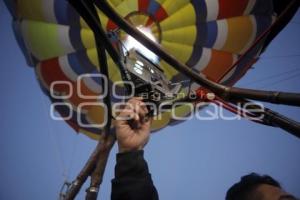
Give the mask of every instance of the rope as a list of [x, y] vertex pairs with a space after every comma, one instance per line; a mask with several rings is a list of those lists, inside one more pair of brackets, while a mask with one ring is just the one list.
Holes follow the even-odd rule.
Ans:
[[257, 79], [250, 82], [251, 81], [241, 84], [248, 87], [249, 86], [257, 85], [257, 83], [265, 82], [266, 81], [270, 81], [270, 79], [281, 77], [287, 75], [288, 75], [293, 72], [297, 72], [300, 71], [300, 68], [294, 68], [294, 69], [282, 72], [276, 73], [277, 74], [272, 74], [272, 75]]
[[43, 103], [43, 109], [46, 117], [47, 123], [47, 132], [49, 137], [52, 142], [57, 159], [60, 164], [61, 169], [62, 171], [62, 175], [65, 181], [67, 180], [67, 172], [66, 165], [65, 165], [61, 151], [61, 150], [57, 141], [57, 140], [54, 128], [51, 124], [51, 122], [49, 116], [49, 105], [47, 105], [45, 97], [41, 94], [41, 98]]
[[270, 56], [260, 57], [260, 60], [273, 59], [277, 59], [288, 58], [299, 57], [300, 55], [300, 54], [296, 54], [292, 55], [288, 55], [274, 56]]
[[294, 74], [283, 79], [278, 80], [264, 85], [262, 86], [261, 87], [261, 88], [265, 88], [272, 85], [273, 86], [280, 84], [287, 81], [291, 81], [292, 79], [299, 78], [300, 74], [300, 73], [295, 73], [297, 74]]
[[76, 134], [75, 139], [73, 141], [72, 148], [70, 156], [70, 162], [69, 162], [67, 170], [69, 176], [70, 171], [71, 172], [74, 162], [75, 155], [77, 154], [77, 148], [79, 139], [77, 138], [79, 138], [78, 134]]
[[49, 116], [49, 106], [46, 102], [47, 100], [45, 96], [41, 95], [41, 97], [43, 104], [43, 109], [46, 116], [47, 122], [47, 132], [49, 137], [52, 142], [56, 156], [61, 168], [63, 180], [63, 184], [59, 192], [58, 200], [64, 200], [65, 196], [71, 185], [72, 184], [68, 181], [69, 179], [69, 174], [72, 168], [74, 160], [75, 155], [77, 151], [77, 147], [79, 138], [78, 136], [75, 136], [75, 140], [74, 138], [73, 141], [70, 159], [68, 166], [67, 167], [62, 155], [62, 151], [59, 145], [57, 136], [56, 132], [51, 124], [51, 122]]

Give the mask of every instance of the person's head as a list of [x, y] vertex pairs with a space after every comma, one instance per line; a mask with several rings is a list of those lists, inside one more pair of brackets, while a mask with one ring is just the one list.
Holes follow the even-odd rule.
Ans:
[[291, 195], [290, 195], [283, 190], [280, 185], [276, 180], [271, 177], [267, 175], [262, 176], [255, 173], [251, 173], [251, 174], [243, 176], [239, 182], [234, 184], [227, 192], [226, 196], [226, 200], [296, 200], [296, 198]]

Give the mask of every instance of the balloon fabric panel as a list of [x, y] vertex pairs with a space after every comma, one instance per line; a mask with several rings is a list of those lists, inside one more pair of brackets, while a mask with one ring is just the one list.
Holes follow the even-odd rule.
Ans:
[[[197, 72], [201, 72], [208, 78], [214, 81], [232, 85], [244, 75], [246, 69], [255, 62], [260, 53], [263, 42], [242, 62], [234, 68], [231, 67], [239, 58], [267, 28], [271, 26], [275, 19], [272, 0], [133, 0], [110, 0], [109, 2], [116, 11], [136, 27], [146, 27], [150, 29], [163, 49]], [[14, 29], [17, 40], [29, 64], [33, 66], [42, 89], [53, 103], [71, 104], [72, 116], [66, 121], [75, 131], [83, 133], [94, 139], [101, 137], [101, 128], [88, 125], [105, 122], [104, 116], [105, 110], [96, 104], [103, 103], [101, 99], [86, 99], [74, 92], [69, 98], [54, 98], [50, 92], [51, 85], [57, 81], [69, 82], [76, 92], [80, 84], [80, 90], [84, 95], [93, 96], [101, 95], [103, 91], [100, 78], [88, 77], [78, 80], [81, 75], [86, 74], [99, 75], [99, 62], [93, 33], [86, 23], [66, 1], [58, 0], [5, 0], [6, 4], [14, 17]], [[153, 121], [152, 130], [157, 131], [169, 125], [174, 125], [180, 122], [171, 117], [171, 112], [163, 112]], [[160, 59], [158, 63], [163, 69], [168, 79], [174, 82], [185, 82], [189, 79]], [[109, 84], [122, 80], [119, 70], [110, 57], [108, 57], [109, 72], [110, 76]], [[118, 27], [97, 9], [103, 27], [107, 32], [114, 30]], [[54, 87], [54, 92], [58, 97], [70, 93], [69, 85], [59, 84]], [[188, 106], [181, 106], [171, 111], [178, 116], [188, 116], [190, 112]], [[68, 116], [70, 109], [62, 105], [55, 109], [63, 116]], [[182, 93], [187, 94], [190, 84], [183, 84]], [[127, 34], [121, 31], [120, 36], [121, 40], [126, 40]], [[113, 104], [122, 101], [112, 97]], [[124, 86], [120, 85], [117, 89], [122, 92]], [[95, 104], [79, 107], [85, 103]]]

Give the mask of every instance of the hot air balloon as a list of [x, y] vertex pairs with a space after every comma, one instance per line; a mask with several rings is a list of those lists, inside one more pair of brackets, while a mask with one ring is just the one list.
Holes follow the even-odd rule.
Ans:
[[[235, 84], [259, 58], [271, 41], [289, 21], [297, 10], [299, 5], [298, 1], [256, 0], [181, 0], [177, 1], [167, 0], [112, 0], [90, 2], [71, 0], [67, 1], [57, 0], [4, 0], [14, 19], [13, 24], [15, 36], [23, 52], [28, 64], [33, 68], [42, 90], [50, 99], [54, 108], [76, 132], [82, 133], [93, 139], [101, 139], [106, 136], [103, 132], [106, 122], [112, 120], [106, 116], [112, 106], [124, 100], [109, 94], [110, 105], [104, 98], [111, 89], [121, 94], [126, 94], [126, 87], [123, 83], [124, 75], [118, 64], [117, 57], [133, 49], [139, 51], [145, 62], [162, 70], [165, 80], [180, 85], [179, 93], [184, 97], [189, 96], [193, 90], [197, 96], [193, 104], [207, 99], [209, 91], [214, 92], [219, 98], [213, 101], [226, 103], [227, 94], [222, 95], [222, 89], [226, 90]], [[181, 121], [173, 117], [172, 113], [179, 117], [188, 116], [192, 111], [189, 106], [184, 104], [163, 112], [158, 112], [152, 124], [152, 131], [157, 131], [169, 125], [175, 125]], [[108, 80], [101, 70], [101, 60], [99, 54], [99, 43], [106, 48]], [[248, 94], [232, 89], [230, 93], [248, 99], [254, 99], [261, 97], [263, 93]], [[291, 104], [298, 104], [299, 96], [290, 93]], [[271, 93], [267, 98], [274, 102], [281, 99], [280, 95], [274, 97], [275, 93]], [[135, 71], [143, 74], [143, 63]], [[234, 106], [227, 104], [227, 109], [234, 111]], [[208, 87], [220, 84], [225, 87]], [[199, 98], [201, 94], [205, 95], [205, 99]], [[294, 124], [293, 130], [300, 125]], [[174, 100], [181, 99], [177, 96]], [[110, 148], [112, 143], [107, 144]], [[109, 48], [107, 41], [111, 44]]]

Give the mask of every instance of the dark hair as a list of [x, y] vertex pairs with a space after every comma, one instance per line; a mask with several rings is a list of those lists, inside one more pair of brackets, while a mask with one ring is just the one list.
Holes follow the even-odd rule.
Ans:
[[252, 199], [251, 196], [252, 196], [255, 189], [261, 184], [266, 184], [281, 188], [280, 184], [275, 180], [271, 177], [267, 175], [260, 175], [255, 173], [251, 173], [242, 177], [241, 178], [240, 182], [236, 183], [227, 191], [226, 196], [226, 200], [245, 200]]

